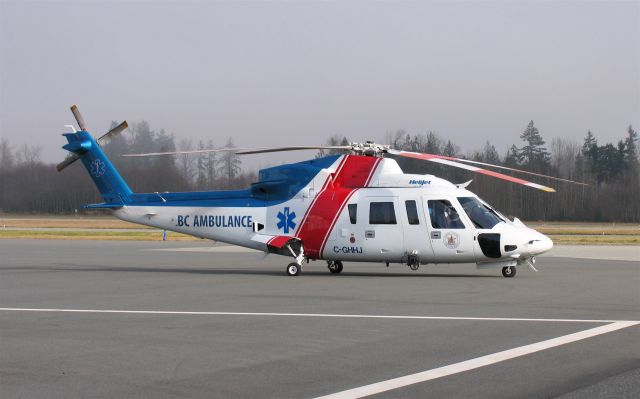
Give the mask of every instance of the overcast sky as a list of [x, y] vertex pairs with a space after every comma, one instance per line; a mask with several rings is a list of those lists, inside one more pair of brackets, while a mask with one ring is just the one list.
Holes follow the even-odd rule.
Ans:
[[[63, 124], [75, 123], [68, 107], [76, 102], [95, 136], [104, 133], [112, 120], [148, 121], [153, 128], [196, 139], [212, 139], [219, 146], [231, 135], [239, 146], [321, 144], [327, 136], [338, 133], [354, 140], [383, 139], [385, 132], [403, 128], [412, 133], [433, 130], [469, 151], [489, 140], [503, 153], [533, 119], [548, 143], [554, 136], [581, 139], [590, 128], [601, 142], [623, 139], [629, 124], [640, 127], [640, 2], [395, 2], [149, 2], [24, 2], [0, 0], [0, 134], [17, 146], [26, 143], [43, 145], [43, 159], [54, 162], [64, 158]], [[284, 159], [280, 153], [277, 157], [253, 156], [244, 163], [254, 167]], [[297, 160], [313, 154], [302, 153], [286, 159]]]

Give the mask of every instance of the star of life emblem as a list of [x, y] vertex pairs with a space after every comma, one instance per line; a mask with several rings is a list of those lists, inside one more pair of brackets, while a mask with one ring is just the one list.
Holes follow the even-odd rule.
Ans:
[[286, 234], [288, 234], [290, 230], [294, 230], [296, 225], [294, 221], [296, 217], [295, 212], [290, 212], [289, 207], [285, 207], [283, 212], [278, 212], [277, 217], [278, 219], [277, 228], [281, 230]]
[[104, 162], [99, 159], [96, 159], [90, 163], [90, 171], [91, 175], [97, 178], [103, 176], [106, 170], [106, 166]]

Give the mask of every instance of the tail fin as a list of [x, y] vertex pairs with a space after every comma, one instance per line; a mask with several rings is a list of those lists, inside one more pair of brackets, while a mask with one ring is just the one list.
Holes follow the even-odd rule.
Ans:
[[61, 147], [71, 152], [67, 158], [58, 165], [57, 169], [60, 171], [78, 159], [82, 162], [104, 199], [105, 203], [95, 206], [89, 207], [97, 207], [112, 208], [126, 205], [130, 200], [132, 191], [103, 151], [100, 145], [107, 141], [112, 136], [119, 133], [127, 127], [126, 122], [113, 129], [96, 141], [86, 129], [84, 121], [77, 110], [77, 107], [73, 106], [72, 111], [76, 117], [82, 130], [76, 132], [63, 134], [69, 143]]

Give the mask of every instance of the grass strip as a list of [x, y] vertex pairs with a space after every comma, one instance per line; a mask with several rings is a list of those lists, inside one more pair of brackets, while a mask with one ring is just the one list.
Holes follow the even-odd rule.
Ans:
[[[162, 241], [163, 236], [161, 232], [156, 230], [147, 232], [137, 231], [132, 232], [124, 231], [101, 231], [99, 228], [94, 231], [52, 230], [4, 230], [0, 229], [0, 239], [47, 239], [70, 240], [109, 240], [154, 241]], [[640, 236], [616, 235], [618, 236], [596, 235], [571, 235], [562, 234], [558, 235], [549, 235], [556, 245], [640, 245]], [[195, 241], [199, 240], [198, 238], [180, 233], [167, 232], [167, 241]]]

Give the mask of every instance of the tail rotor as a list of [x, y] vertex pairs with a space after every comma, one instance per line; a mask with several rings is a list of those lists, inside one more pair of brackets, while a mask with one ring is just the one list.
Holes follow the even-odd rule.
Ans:
[[[128, 123], [124, 121], [106, 133], [96, 140], [97, 144], [103, 147], [114, 137], [121, 133], [128, 127]], [[80, 159], [80, 154], [75, 152], [70, 152], [65, 159], [56, 166], [58, 173], [79, 159]], [[76, 105], [72, 105], [70, 109], [76, 120], [81, 131], [88, 131], [87, 126], [81, 113]]]

